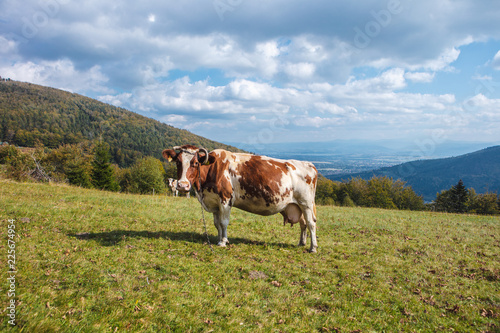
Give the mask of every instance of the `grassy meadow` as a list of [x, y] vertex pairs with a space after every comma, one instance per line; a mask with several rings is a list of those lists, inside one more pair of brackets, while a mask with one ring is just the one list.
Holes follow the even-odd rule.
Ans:
[[[214, 247], [213, 254], [203, 233], [200, 204], [194, 199], [112, 193], [53, 184], [18, 183], [0, 179], [0, 214], [1, 226], [0, 261], [2, 265], [0, 331], [39, 332], [382, 332], [498, 332], [500, 328], [500, 217], [474, 216], [359, 208], [318, 207], [318, 254], [310, 254], [303, 248], [295, 247], [299, 239], [299, 227], [282, 226], [282, 216], [262, 217], [233, 209], [228, 230], [230, 245], [226, 248]], [[7, 236], [9, 219], [15, 219], [17, 327], [11, 328], [7, 316]], [[211, 215], [205, 213], [211, 243], [216, 243], [216, 234]]]

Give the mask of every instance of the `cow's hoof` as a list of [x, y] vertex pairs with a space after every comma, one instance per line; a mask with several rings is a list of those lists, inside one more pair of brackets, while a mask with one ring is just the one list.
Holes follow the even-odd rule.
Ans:
[[229, 243], [227, 239], [228, 238], [224, 238], [223, 240], [218, 243], [218, 246], [222, 247], [226, 247], [226, 244]]
[[297, 246], [300, 247], [306, 246], [306, 243], [300, 242], [299, 242]]
[[315, 247], [311, 248], [310, 248], [309, 252], [312, 253], [317, 253], [317, 248]]

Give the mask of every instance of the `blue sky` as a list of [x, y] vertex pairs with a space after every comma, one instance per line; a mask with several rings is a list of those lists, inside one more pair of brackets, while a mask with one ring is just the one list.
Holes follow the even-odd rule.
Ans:
[[438, 143], [450, 140], [489, 142], [500, 142], [500, 1], [363, 0], [352, 2], [343, 1], [253, 0], [118, 1], [94, 0], [79, 2], [72, 0], [3, 0], [0, 4], [0, 76], [50, 86], [82, 94], [124, 108], [218, 141], [243, 143], [251, 151], [251, 144], [326, 141], [341, 139], [427, 141]]

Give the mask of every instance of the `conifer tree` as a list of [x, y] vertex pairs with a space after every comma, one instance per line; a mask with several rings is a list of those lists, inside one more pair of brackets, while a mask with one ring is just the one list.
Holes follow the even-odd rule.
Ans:
[[438, 211], [443, 211], [451, 213], [464, 213], [468, 211], [469, 192], [464, 185], [461, 179], [456, 185], [452, 186], [449, 190], [445, 190], [438, 194], [435, 202], [435, 206]]
[[457, 213], [463, 213], [467, 212], [467, 204], [469, 192], [466, 188], [462, 180], [460, 179], [458, 183], [454, 186], [453, 186], [451, 190], [452, 208], [452, 212]]
[[94, 159], [92, 162], [92, 174], [91, 174], [93, 186], [99, 189], [113, 191], [118, 191], [119, 187], [114, 175], [114, 173], [110, 163], [109, 145], [103, 142], [99, 142], [95, 147], [94, 154]]

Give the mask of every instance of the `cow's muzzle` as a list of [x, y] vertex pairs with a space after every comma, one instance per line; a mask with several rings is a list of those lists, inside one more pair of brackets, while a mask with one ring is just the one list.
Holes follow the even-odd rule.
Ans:
[[191, 188], [191, 184], [187, 181], [179, 181], [177, 185], [177, 190], [183, 192], [189, 192]]

